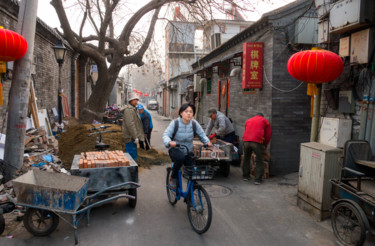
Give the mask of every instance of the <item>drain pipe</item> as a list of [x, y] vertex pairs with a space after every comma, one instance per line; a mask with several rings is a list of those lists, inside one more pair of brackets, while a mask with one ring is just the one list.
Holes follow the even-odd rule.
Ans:
[[[371, 131], [371, 134], [369, 142], [372, 149], [372, 153], [375, 153], [375, 121], [373, 116], [371, 124], [371, 129], [369, 129], [370, 125], [369, 125], [367, 130], [365, 131]], [[370, 95], [369, 104], [369, 109], [372, 113], [374, 111], [375, 97], [375, 86], [372, 86]], [[373, 78], [371, 82], [371, 84], [374, 84], [375, 82], [375, 78]]]
[[310, 142], [316, 142], [317, 140], [318, 130], [320, 119], [320, 110], [321, 92], [322, 85], [317, 83], [317, 89], [316, 94], [314, 97], [313, 114], [311, 130]]

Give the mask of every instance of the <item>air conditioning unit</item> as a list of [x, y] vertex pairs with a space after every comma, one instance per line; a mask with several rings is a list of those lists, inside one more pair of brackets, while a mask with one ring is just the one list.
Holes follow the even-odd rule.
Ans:
[[200, 79], [201, 81], [201, 76], [200, 76], [196, 74], [194, 74], [194, 83], [193, 81], [194, 87], [194, 92], [201, 92], [201, 86]]
[[333, 33], [338, 33], [338, 34], [346, 32], [350, 30], [354, 30], [364, 26], [367, 26], [375, 22], [375, 14], [374, 16], [375, 9], [375, 0], [342, 0], [336, 2], [331, 5], [330, 18], [329, 16], [330, 28], [330, 32]]

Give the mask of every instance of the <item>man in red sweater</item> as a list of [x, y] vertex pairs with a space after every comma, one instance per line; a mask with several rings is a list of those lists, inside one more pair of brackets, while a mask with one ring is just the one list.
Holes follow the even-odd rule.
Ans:
[[271, 138], [271, 130], [270, 123], [264, 117], [263, 113], [257, 113], [255, 117], [248, 119], [245, 124], [245, 130], [243, 136], [243, 149], [244, 153], [243, 168], [243, 180], [247, 182], [250, 178], [250, 164], [251, 156], [253, 152], [256, 156], [255, 179], [254, 184], [258, 185], [262, 183], [262, 179], [264, 172], [264, 154], [268, 144]]

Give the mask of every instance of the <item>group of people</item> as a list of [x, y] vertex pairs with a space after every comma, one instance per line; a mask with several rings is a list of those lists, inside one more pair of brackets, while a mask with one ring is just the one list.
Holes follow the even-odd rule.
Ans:
[[[264, 156], [266, 152], [267, 146], [271, 138], [271, 129], [270, 124], [267, 119], [265, 119], [263, 113], [257, 113], [256, 115], [245, 122], [245, 130], [242, 137], [243, 143], [243, 151], [244, 155], [243, 164], [243, 181], [250, 181], [250, 165], [252, 152], [256, 155], [256, 164], [254, 176], [254, 184], [258, 185], [263, 182], [264, 168]], [[233, 144], [236, 137], [234, 128], [230, 119], [222, 113], [213, 108], [208, 110], [208, 115], [210, 118], [205, 134], [211, 138], [218, 138]], [[211, 134], [212, 128], [215, 128], [215, 132]]]
[[[233, 144], [236, 138], [235, 130], [230, 119], [225, 115], [215, 109], [208, 109], [208, 115], [210, 119], [205, 133], [201, 126], [194, 118], [196, 110], [194, 105], [186, 103], [181, 106], [178, 113], [180, 118], [172, 121], [163, 133], [162, 138], [164, 145], [168, 148], [169, 155], [174, 164], [172, 170], [170, 185], [175, 188], [177, 181], [178, 172], [182, 165], [191, 165], [193, 160], [193, 139], [196, 135], [204, 145], [212, 146], [212, 140], [218, 138]], [[254, 179], [254, 184], [258, 185], [263, 182], [262, 178], [264, 173], [264, 157], [266, 150], [271, 138], [271, 129], [270, 124], [261, 112], [256, 115], [245, 122], [245, 130], [242, 137], [244, 158], [242, 168], [244, 181], [250, 180], [250, 164], [252, 152], [256, 155], [256, 163]], [[150, 146], [151, 133], [153, 128], [152, 119], [150, 114], [142, 105], [138, 105], [139, 98], [135, 93], [129, 97], [128, 102], [123, 111], [124, 118], [122, 127], [126, 150], [136, 162], [137, 158], [137, 144], [139, 143], [141, 148], [148, 150]], [[176, 147], [183, 145], [188, 149]], [[210, 133], [215, 129], [213, 134]]]
[[152, 118], [149, 112], [140, 104], [138, 104], [139, 99], [138, 95], [134, 93], [128, 98], [128, 102], [125, 106], [123, 110], [123, 119], [122, 128], [125, 145], [125, 149], [136, 162], [137, 158], [137, 144], [139, 143], [141, 149], [150, 150], [151, 133], [153, 128]]

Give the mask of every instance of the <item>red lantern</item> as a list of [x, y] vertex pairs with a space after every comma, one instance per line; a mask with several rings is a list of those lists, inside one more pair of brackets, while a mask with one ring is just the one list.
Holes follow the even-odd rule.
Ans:
[[25, 54], [27, 50], [27, 43], [24, 37], [17, 33], [10, 30], [0, 28], [0, 61], [13, 61], [22, 58]]
[[145, 93], [144, 96], [147, 97], [149, 96], [149, 93]]
[[137, 90], [135, 89], [133, 89], [133, 92], [137, 92]]
[[342, 73], [343, 69], [343, 62], [340, 57], [336, 54], [330, 51], [324, 50], [308, 50], [306, 51], [302, 51], [295, 54], [290, 57], [287, 64], [287, 68], [291, 76], [298, 80], [303, 81], [308, 83], [312, 83], [319, 84], [332, 81], [338, 77]]

